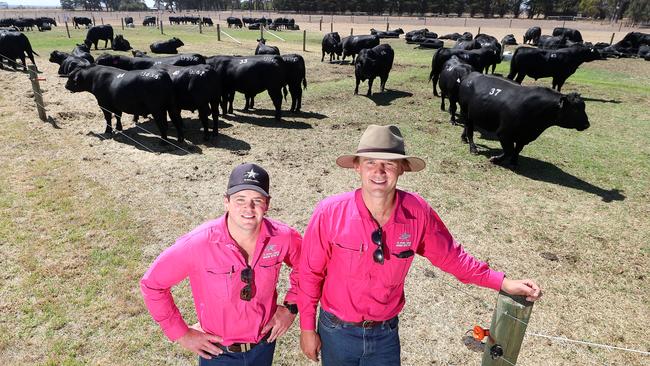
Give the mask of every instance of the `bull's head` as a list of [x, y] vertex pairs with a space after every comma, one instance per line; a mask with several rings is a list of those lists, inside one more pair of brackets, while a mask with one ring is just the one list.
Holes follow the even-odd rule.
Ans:
[[85, 39], [83, 42], [86, 47], [87, 47], [89, 51], [91, 46], [92, 45], [92, 41], [89, 39]]
[[87, 77], [88, 70], [93, 66], [88, 65], [86, 66], [79, 66], [72, 70], [68, 75], [68, 79], [66, 83], [65, 88], [73, 93], [92, 90], [88, 84]]
[[172, 39], [174, 46], [178, 48], [179, 47], [184, 46], [184, 44], [179, 38], [175, 37], [172, 38]]
[[585, 105], [584, 101], [578, 93], [569, 93], [569, 94], [561, 96], [559, 102], [559, 118], [558, 125], [561, 127], [574, 129], [581, 131], [587, 129], [590, 125], [585, 109]]
[[68, 55], [68, 54], [58, 51], [54, 50], [56, 51], [51, 52], [49, 60], [50, 62], [59, 64], [60, 65], [63, 61]]

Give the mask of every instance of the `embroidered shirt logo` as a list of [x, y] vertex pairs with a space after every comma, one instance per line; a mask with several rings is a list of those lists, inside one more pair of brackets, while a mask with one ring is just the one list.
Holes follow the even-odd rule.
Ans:
[[270, 244], [266, 246], [262, 255], [262, 259], [274, 258], [280, 255], [280, 251], [277, 245], [273, 244]]
[[411, 242], [410, 240], [411, 234], [406, 232], [405, 232], [400, 235], [398, 240], [396, 244], [397, 247], [409, 247], [411, 246]]

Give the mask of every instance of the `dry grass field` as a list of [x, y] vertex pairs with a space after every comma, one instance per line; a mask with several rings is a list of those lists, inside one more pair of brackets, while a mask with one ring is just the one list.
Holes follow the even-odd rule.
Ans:
[[[553, 127], [524, 149], [516, 171], [491, 165], [486, 157], [501, 150], [498, 141], [476, 137], [481, 154], [474, 157], [460, 141], [461, 127], [450, 125], [427, 81], [433, 50], [416, 50], [402, 39], [386, 41], [397, 51], [386, 92], [369, 97], [352, 95], [355, 83], [351, 65], [321, 63], [319, 23], [299, 23], [307, 32], [307, 52], [302, 52], [302, 32], [281, 32], [265, 38], [284, 53], [301, 53], [306, 60], [308, 86], [303, 97], [303, 114], [284, 113], [283, 121], [273, 121], [269, 97], [263, 93], [256, 98], [257, 110], [244, 113], [241, 95], [235, 101], [235, 116], [220, 117], [219, 140], [204, 144], [197, 115], [184, 111], [187, 144], [181, 149], [160, 146], [154, 122], [146, 120], [137, 127], [125, 117], [123, 135], [105, 136], [103, 117], [92, 94], [70, 94], [56, 73], [58, 65], [46, 62], [50, 50], [68, 51], [86, 35], [84, 30], [71, 30], [72, 39], [67, 38], [64, 26], [47, 33], [29, 32], [30, 41], [41, 57], [37, 59], [49, 123], [39, 121], [26, 74], [0, 70], [0, 365], [177, 365], [196, 364], [196, 357], [167, 341], [144, 307], [137, 282], [153, 259], [178, 237], [204, 221], [222, 214], [222, 197], [230, 170], [241, 162], [257, 162], [271, 172], [271, 215], [303, 231], [316, 203], [326, 196], [357, 187], [354, 172], [336, 168], [335, 157], [354, 150], [362, 131], [370, 123], [399, 125], [406, 138], [408, 152], [428, 162], [424, 172], [403, 175], [399, 187], [420, 193], [440, 215], [456, 238], [474, 255], [512, 278], [533, 277], [544, 287], [545, 295], [534, 307], [527, 332], [650, 351], [646, 328], [650, 320], [650, 147], [650, 63], [637, 59], [615, 59], [584, 64], [565, 84], [563, 92], [579, 91], [586, 99], [591, 128], [582, 132]], [[400, 317], [403, 365], [480, 365], [481, 356], [464, 348], [460, 338], [477, 323], [488, 327], [497, 295], [492, 291], [463, 285], [420, 258], [415, 260], [406, 283], [407, 304]], [[529, 334], [524, 341], [517, 365], [650, 365], [647, 355], [553, 341]], [[165, 25], [163, 37], [156, 28], [119, 30], [135, 48], [146, 49], [152, 41], [178, 35], [187, 45], [180, 50], [205, 54], [252, 54], [259, 31], [227, 30], [241, 45], [224, 37], [218, 42], [213, 28], [200, 35], [195, 27]], [[311, 365], [299, 350], [297, 321], [277, 345], [276, 365]], [[586, 41], [608, 41], [614, 31], [620, 40], [627, 30], [589, 23], [566, 23], [581, 30]], [[519, 40], [529, 24], [524, 21], [509, 29], [509, 20], [482, 20], [482, 30], [499, 38], [513, 32]], [[187, 322], [196, 321], [187, 282], [173, 291]], [[465, 30], [475, 33], [478, 23], [465, 26], [461, 18], [450, 24], [429, 20], [428, 28], [440, 34]], [[363, 34], [372, 25], [340, 21], [334, 30]], [[402, 25], [391, 19], [391, 28], [401, 26], [406, 31], [423, 27], [405, 19]], [[550, 86], [550, 79], [528, 80], [524, 84]], [[545, 34], [558, 23], [540, 22]], [[503, 62], [496, 71], [505, 75], [510, 64]], [[286, 288], [286, 270], [280, 284], [281, 292]]]

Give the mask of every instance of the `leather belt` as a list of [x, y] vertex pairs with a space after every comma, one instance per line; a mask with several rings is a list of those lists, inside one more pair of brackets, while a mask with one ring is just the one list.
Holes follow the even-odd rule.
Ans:
[[234, 353], [248, 352], [255, 347], [265, 342], [270, 336], [270, 331], [257, 343], [234, 343], [228, 346], [225, 346], [218, 343], [214, 344], [225, 352]]
[[359, 322], [348, 322], [343, 320], [339, 318], [335, 315], [331, 313], [328, 313], [332, 321], [337, 324], [350, 326], [368, 329], [387, 324], [394, 320], [396, 317], [383, 321], [370, 320], [366, 320]]

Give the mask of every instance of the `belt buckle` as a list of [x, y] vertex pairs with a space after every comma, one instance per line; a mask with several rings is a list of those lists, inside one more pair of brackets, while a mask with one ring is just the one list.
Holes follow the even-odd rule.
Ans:
[[241, 352], [247, 352], [251, 350], [251, 348], [252, 348], [250, 343], [244, 343], [240, 345], [241, 349]]
[[375, 321], [371, 320], [364, 320], [362, 323], [362, 328], [369, 329], [367, 328], [372, 328], [374, 325]]

